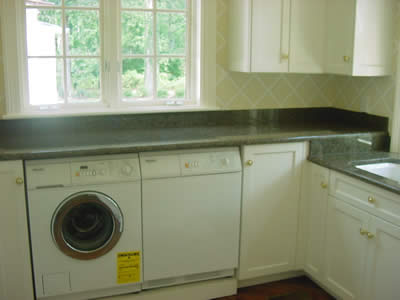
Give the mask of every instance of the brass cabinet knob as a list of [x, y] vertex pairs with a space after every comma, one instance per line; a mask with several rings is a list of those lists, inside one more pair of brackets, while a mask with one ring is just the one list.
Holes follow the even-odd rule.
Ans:
[[372, 239], [376, 236], [375, 235], [369, 232], [367, 234], [368, 239]]
[[254, 163], [254, 161], [252, 160], [248, 160], [247, 163], [248, 166], [252, 166]]
[[345, 62], [349, 62], [350, 61], [350, 57], [348, 56], [343, 56], [344, 63]]
[[289, 55], [287, 54], [282, 54], [281, 57], [282, 60], [288, 60], [289, 59]]
[[374, 197], [370, 196], [368, 198], [368, 202], [372, 204], [376, 203], [376, 199]]
[[323, 189], [327, 189], [328, 188], [328, 184], [324, 182], [321, 182], [321, 186]]
[[360, 234], [363, 235], [363, 236], [368, 234], [368, 231], [361, 228], [360, 230]]
[[24, 182], [23, 178], [19, 177], [17, 179], [16, 177], [16, 182], [18, 185], [22, 185]]

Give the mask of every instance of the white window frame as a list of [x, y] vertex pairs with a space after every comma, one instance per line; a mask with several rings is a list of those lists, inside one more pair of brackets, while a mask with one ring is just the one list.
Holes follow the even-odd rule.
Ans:
[[[166, 103], [123, 103], [120, 93], [121, 58], [116, 47], [110, 47], [102, 46], [101, 50], [105, 62], [115, 61], [113, 63], [103, 64], [102, 76], [103, 100], [102, 105], [73, 105], [73, 107], [63, 107], [53, 110], [27, 110], [25, 101], [28, 99], [27, 84], [26, 56], [26, 43], [25, 38], [20, 38], [25, 32], [24, 0], [0, 0], [0, 17], [3, 42], [3, 50], [5, 82], [5, 114], [2, 118], [19, 118], [41, 116], [110, 114], [158, 112], [204, 110], [217, 110], [216, 101], [216, 0], [193, 0], [197, 19], [191, 26], [191, 35], [196, 37], [196, 43], [192, 43], [191, 53], [187, 54], [191, 57], [190, 81], [190, 102], [182, 106], [170, 105], [160, 105]], [[106, 23], [119, 18], [119, 10], [115, 5], [115, 0], [100, 0], [104, 2], [99, 14], [114, 14], [114, 17], [104, 17], [101, 23], [104, 37], [102, 41], [107, 40], [113, 43], [119, 43], [119, 38], [114, 34], [104, 29], [113, 27]]]

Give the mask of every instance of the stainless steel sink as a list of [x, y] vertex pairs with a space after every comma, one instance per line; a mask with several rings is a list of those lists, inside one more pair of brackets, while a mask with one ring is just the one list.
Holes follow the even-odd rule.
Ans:
[[398, 163], [389, 162], [385, 162], [383, 163], [376, 163], [360, 165], [356, 165], [355, 167], [362, 170], [369, 172], [373, 174], [387, 178], [388, 178], [395, 181], [400, 182], [400, 164]]

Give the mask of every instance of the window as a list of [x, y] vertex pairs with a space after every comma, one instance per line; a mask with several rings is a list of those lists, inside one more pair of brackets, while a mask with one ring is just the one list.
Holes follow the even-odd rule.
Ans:
[[102, 63], [101, 48], [100, 11], [100, 0], [26, 0], [25, 5], [28, 93], [28, 106], [46, 109], [53, 107], [87, 103], [97, 103], [102, 101], [101, 68]]
[[[8, 115], [19, 114], [40, 114], [134, 110], [142, 107], [151, 109], [169, 106], [197, 106], [204, 93], [207, 82], [213, 81], [212, 71], [206, 71], [205, 62], [211, 51], [205, 47], [205, 39], [216, 40], [212, 32], [205, 38], [206, 24], [205, 3], [210, 2], [209, 6], [215, 8], [215, 1], [205, 0], [20, 0], [14, 1], [6, 0], [1, 4], [3, 37], [9, 42], [3, 45], [5, 59], [7, 111]], [[211, 49], [216, 48], [211, 41]], [[215, 64], [208, 69], [215, 68]]]
[[188, 78], [185, 74], [190, 74], [190, 61], [188, 53], [190, 52], [190, 14], [190, 1], [182, 0], [122, 0], [121, 18], [121, 43], [122, 65], [122, 99], [127, 102], [150, 99], [167, 99], [173, 103], [178, 103], [186, 98], [189, 88]]

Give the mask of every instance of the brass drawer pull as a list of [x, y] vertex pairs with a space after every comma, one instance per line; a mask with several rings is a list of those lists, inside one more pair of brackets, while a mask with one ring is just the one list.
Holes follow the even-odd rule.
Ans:
[[372, 204], [375, 204], [376, 203], [376, 199], [374, 197], [370, 196], [368, 198], [368, 202]]

